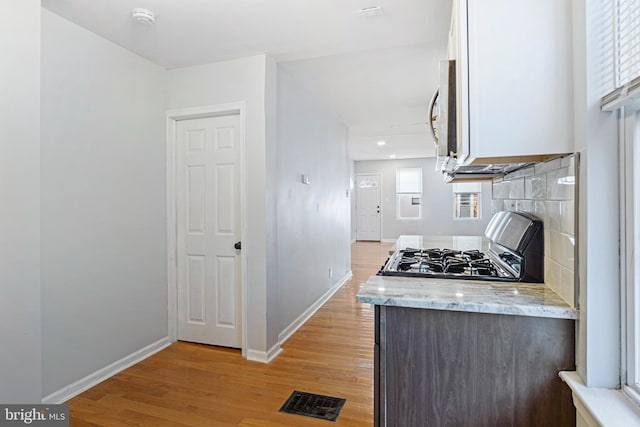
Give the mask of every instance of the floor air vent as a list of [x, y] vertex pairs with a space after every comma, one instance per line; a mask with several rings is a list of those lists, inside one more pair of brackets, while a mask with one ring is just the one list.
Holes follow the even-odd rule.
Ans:
[[336, 420], [346, 400], [347, 399], [296, 391], [294, 391], [282, 407], [280, 408], [280, 412], [284, 412], [292, 414], [302, 415], [325, 420], [334, 421]]

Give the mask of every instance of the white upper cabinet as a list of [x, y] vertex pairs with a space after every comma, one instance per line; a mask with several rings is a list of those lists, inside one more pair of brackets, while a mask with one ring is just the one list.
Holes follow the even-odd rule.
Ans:
[[573, 152], [572, 75], [572, 26], [570, 0], [527, 0], [515, 2], [511, 0], [454, 0], [453, 33], [450, 38], [457, 47], [448, 51], [456, 57], [458, 164], [485, 163], [511, 163], [521, 161], [539, 161], [550, 155]]

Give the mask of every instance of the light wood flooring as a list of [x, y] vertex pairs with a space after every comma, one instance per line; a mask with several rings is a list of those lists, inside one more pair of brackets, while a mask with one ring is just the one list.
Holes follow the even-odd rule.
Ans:
[[[391, 244], [358, 241], [352, 245], [352, 278], [304, 325], [283, 345], [283, 351], [270, 365], [243, 360], [240, 351], [182, 342], [177, 343], [70, 400], [71, 426], [199, 426], [292, 427], [337, 425], [353, 427], [373, 425], [373, 310], [370, 306], [357, 303], [355, 298], [361, 283], [377, 271], [387, 257]], [[302, 416], [282, 413], [278, 410], [294, 390], [346, 398], [346, 402], [336, 423]]]

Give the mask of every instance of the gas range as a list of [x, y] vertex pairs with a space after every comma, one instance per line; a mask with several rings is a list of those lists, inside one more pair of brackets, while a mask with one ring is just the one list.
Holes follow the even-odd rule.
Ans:
[[479, 250], [459, 250], [435, 248], [406, 248], [397, 250], [387, 261], [378, 274], [384, 276], [423, 277], [450, 279], [543, 282], [544, 276], [544, 247], [542, 222], [531, 215], [509, 211], [503, 211], [495, 214], [484, 233], [489, 240], [489, 249], [483, 252]]
[[[437, 248], [423, 249], [406, 248], [395, 252], [382, 269], [380, 275], [390, 276], [421, 277], [430, 277], [460, 279], [493, 280], [514, 280], [514, 274], [491, 259], [489, 255], [478, 250], [471, 250], [461, 251], [449, 249], [441, 249]], [[512, 265], [516, 260], [512, 259]]]

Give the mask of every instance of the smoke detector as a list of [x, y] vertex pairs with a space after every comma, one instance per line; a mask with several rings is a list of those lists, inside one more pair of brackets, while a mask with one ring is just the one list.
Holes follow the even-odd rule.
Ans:
[[132, 19], [137, 22], [144, 25], [152, 25], [155, 21], [155, 14], [147, 9], [141, 8], [134, 8], [131, 13]]

